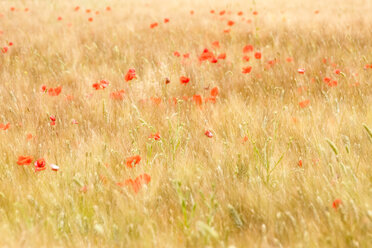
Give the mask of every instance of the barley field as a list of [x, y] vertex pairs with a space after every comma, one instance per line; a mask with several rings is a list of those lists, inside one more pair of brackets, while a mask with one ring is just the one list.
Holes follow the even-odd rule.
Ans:
[[0, 247], [356, 247], [372, 247], [372, 1], [368, 0], [229, 0], [202, 1], [192, 0], [111, 0], [49, 1], [45, 0], [13, 1], [1, 0], [0, 8]]

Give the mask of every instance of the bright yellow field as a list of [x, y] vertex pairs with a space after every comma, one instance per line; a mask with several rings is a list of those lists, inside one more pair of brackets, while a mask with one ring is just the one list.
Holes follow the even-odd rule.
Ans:
[[[87, 1], [4, 1], [0, 4], [0, 247], [372, 247], [372, 2], [368, 0], [335, 0], [187, 1], [101, 0]], [[189, 83], [180, 83], [181, 76], [189, 79]]]

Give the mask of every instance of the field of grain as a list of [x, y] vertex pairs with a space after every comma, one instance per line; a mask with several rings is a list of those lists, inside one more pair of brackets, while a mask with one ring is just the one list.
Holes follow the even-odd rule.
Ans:
[[164, 0], [50, 1], [44, 0], [10, 1], [2, 0], [0, 7], [0, 247], [329, 247], [372, 247], [372, 0], [262, 0], [168, 1]]

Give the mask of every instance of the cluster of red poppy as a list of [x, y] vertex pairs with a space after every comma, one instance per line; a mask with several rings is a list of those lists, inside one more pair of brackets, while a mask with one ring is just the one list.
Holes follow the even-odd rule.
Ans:
[[[46, 169], [46, 162], [44, 158], [39, 158], [34, 162], [35, 172], [38, 172]], [[32, 163], [34, 159], [32, 156], [19, 156], [18, 159], [17, 164], [20, 165], [28, 165]], [[53, 171], [58, 171], [60, 167], [54, 164], [51, 164], [50, 166]]]
[[[10, 6], [10, 11], [13, 12], [17, 10], [16, 8], [12, 6], [11, 8]], [[28, 9], [27, 7], [23, 9], [26, 13], [27, 12], [29, 11], [29, 7]], [[21, 11], [21, 9], [18, 10]]]
[[[225, 19], [223, 16], [227, 15], [231, 15], [233, 13], [230, 11], [222, 10], [218, 12], [214, 11], [216, 10], [210, 10], [211, 15], [212, 14], [216, 14], [218, 13], [219, 16], [221, 21], [225, 21]], [[241, 21], [245, 21], [249, 24], [252, 23], [252, 19], [248, 18], [247, 20], [244, 16], [243, 18], [244, 13], [241, 11], [239, 11], [235, 14], [241, 18]], [[235, 25], [236, 23], [236, 21], [230, 19], [226, 21], [227, 26], [231, 27]], [[257, 11], [253, 11], [252, 14], [254, 16], [258, 15], [258, 13]], [[230, 29], [226, 29], [225, 28], [224, 33], [229, 33], [230, 31]]]
[[149, 184], [151, 180], [151, 176], [145, 173], [138, 176], [133, 180], [134, 179], [126, 179], [124, 183], [120, 182], [116, 184], [121, 187], [126, 186], [131, 186], [136, 194], [137, 193], [138, 193], [141, 188], [142, 188], [143, 184]]
[[102, 90], [106, 88], [109, 84], [110, 83], [106, 80], [101, 80], [98, 82], [93, 84], [92, 87], [97, 90], [101, 90], [102, 88]]
[[[200, 63], [208, 63], [216, 64], [220, 60], [226, 60], [226, 53], [217, 52], [221, 45], [218, 40], [212, 43], [213, 50], [205, 48], [197, 58]], [[140, 190], [143, 184], [149, 184], [151, 177], [145, 173], [138, 176], [134, 179], [128, 179], [123, 183], [116, 183], [120, 186], [131, 186], [136, 194]], [[262, 59], [262, 53], [254, 49], [253, 45], [249, 44], [242, 48], [243, 55], [242, 58], [243, 62], [251, 62], [251, 57], [258, 60]], [[130, 168], [134, 168], [141, 162], [141, 157], [138, 155], [126, 158], [126, 167]], [[62, 90], [62, 86], [48, 89], [44, 84], [41, 91], [51, 96], [59, 96]], [[219, 93], [218, 87], [213, 87], [208, 96], [204, 98], [205, 103], [210, 102], [214, 104]], [[191, 97], [184, 96], [182, 99], [189, 102], [189, 99], [197, 105], [203, 104], [203, 96], [196, 94]], [[46, 169], [46, 162], [43, 157], [35, 161], [35, 173]], [[17, 163], [19, 165], [28, 165], [32, 163], [34, 159], [32, 156], [19, 156]], [[108, 87], [110, 83], [106, 80], [101, 80], [91, 86], [96, 90], [103, 90]], [[124, 100], [125, 91], [122, 89], [110, 93], [110, 98], [118, 100]], [[131, 68], [124, 76], [124, 80], [127, 82], [137, 78], [135, 69]], [[338, 85], [338, 82], [329, 77], [324, 77], [323, 80], [329, 87], [334, 87]], [[180, 76], [179, 80], [181, 84], [186, 86], [190, 82], [190, 78], [186, 76]], [[307, 99], [299, 102], [300, 108], [307, 108], [310, 104], [310, 100]], [[267, 68], [272, 67], [280, 61], [275, 58], [267, 61]], [[159, 132], [148, 135], [148, 138], [157, 141], [161, 139]], [[252, 66], [249, 65], [242, 68], [241, 73], [248, 74], [252, 72]], [[233, 18], [228, 20], [222, 19], [227, 22], [227, 26], [232, 27], [238, 22]], [[338, 209], [341, 203], [341, 199], [335, 199], [332, 205], [333, 209]], [[1, 48], [1, 52], [5, 54], [13, 44], [11, 41], [7, 45]], [[156, 104], [160, 104], [163, 98], [155, 97], [149, 99]], [[0, 130], [6, 130], [10, 128], [10, 123], [4, 124], [0, 123]], [[213, 138], [214, 135], [211, 130], [205, 130], [204, 135], [209, 138]], [[49, 118], [51, 122], [50, 125], [53, 126], [56, 124], [56, 117], [52, 114]], [[150, 23], [150, 28], [154, 28], [159, 26], [158, 22]], [[298, 68], [297, 71], [300, 74], [305, 74], [305, 68]], [[54, 164], [50, 164], [52, 170], [56, 171], [60, 168]], [[177, 104], [178, 100], [175, 96], [168, 101]], [[182, 57], [186, 59], [190, 58], [190, 53], [183, 53]], [[176, 51], [172, 54], [176, 57], [181, 57], [181, 52]], [[219, 12], [220, 16], [231, 13], [224, 10]], [[335, 69], [334, 72], [337, 75], [343, 74], [340, 69]], [[288, 63], [293, 62], [293, 58], [289, 57], [285, 59]], [[372, 64], [368, 64], [363, 68], [368, 69], [372, 69]], [[302, 159], [297, 162], [299, 167], [303, 166]], [[92, 10], [86, 8], [85, 13], [92, 13]], [[75, 6], [74, 11], [79, 11], [81, 7]], [[241, 17], [244, 13], [240, 10], [237, 15]], [[93, 18], [91, 15], [88, 19], [89, 22], [93, 22]], [[64, 20], [60, 15], [56, 20], [61, 21]], [[170, 80], [166, 77], [165, 84], [169, 84]], [[243, 142], [248, 141], [248, 137], [244, 136]], [[29, 134], [26, 139], [31, 139], [33, 135]], [[165, 18], [163, 23], [168, 23], [169, 19]], [[73, 118], [72, 124], [79, 124]], [[106, 7], [106, 11], [111, 11], [111, 7]], [[253, 11], [252, 15], [257, 15], [258, 11]], [[226, 33], [230, 32], [230, 28], [223, 31]], [[82, 191], [86, 192], [87, 188], [85, 185]], [[15, 7], [11, 7], [10, 11], [15, 11]], [[327, 64], [327, 59], [323, 59], [323, 63]], [[336, 64], [332, 63], [332, 67], [337, 68]], [[209, 12], [214, 15], [214, 9]], [[95, 11], [96, 16], [101, 12]], [[190, 11], [190, 14], [194, 15], [194, 11]], [[250, 19], [246, 22], [251, 23]], [[28, 11], [27, 7], [24, 11]]]
[[[200, 63], [204, 61], [209, 61], [211, 63], [217, 63], [219, 59], [222, 60], [226, 59], [226, 54], [224, 53], [222, 53], [217, 56], [211, 51], [206, 48], [205, 48], [202, 53], [198, 58]], [[216, 44], [215, 45], [216, 47]], [[218, 46], [219, 48], [219, 45]]]
[[[4, 54], [8, 52], [9, 48], [9, 47], [13, 46], [13, 42], [8, 42], [8, 45], [1, 48], [1, 52]], [[2, 33], [0, 30], [0, 35]]]
[[150, 134], [149, 137], [149, 139], [154, 139], [156, 141], [160, 140], [160, 138], [161, 138], [159, 133], [158, 132], [154, 134]]
[[329, 87], [334, 87], [338, 85], [338, 82], [335, 80], [333, 80], [329, 77], [324, 77], [323, 80]]
[[[250, 57], [246, 54], [249, 53], [250, 53], [254, 51], [254, 49], [253, 45], [249, 44], [245, 46], [244, 45], [242, 52], [243, 50], [243, 58], [242, 56], [243, 61], [248, 62], [250, 61]], [[247, 74], [251, 73], [252, 69], [252, 66], [247, 66], [242, 68], [242, 72], [243, 74]], [[257, 50], [254, 54], [254, 58], [258, 60], [262, 58], [262, 53], [258, 51]], [[270, 63], [268, 64], [272, 65], [274, 64], [274, 60], [268, 62]]]
[[47, 89], [47, 86], [43, 85], [42, 84], [41, 90], [46, 93], [46, 92], [51, 96], [57, 96], [61, 93], [62, 89], [62, 86], [59, 86], [55, 88], [51, 88]]
[[[97, 10], [98, 11], [92, 11], [91, 9], [87, 9], [86, 8], [85, 13], [89, 14], [93, 14], [94, 13], [95, 15], [99, 15], [101, 12]], [[80, 6], [76, 6], [74, 9], [75, 13], [76, 12], [80, 11]], [[93, 22], [94, 19], [91, 15], [89, 18], [88, 16], [88, 21], [91, 22]], [[112, 7], [108, 6], [104, 9], [107, 11], [111, 11], [111, 8]], [[58, 17], [57, 18], [58, 21], [62, 21], [64, 19], [60, 16]], [[71, 23], [69, 23], [68, 26], [71, 26]]]
[[[158, 22], [154, 22], [150, 24], [150, 28], [152, 29], [159, 26], [159, 23]], [[164, 21], [164, 25], [165, 24], [170, 22], [170, 19], [168, 18], [164, 18], [163, 23]]]
[[[118, 182], [117, 185], [121, 187], [126, 186], [131, 186], [136, 194], [141, 188], [143, 184], [149, 184], [150, 180], [151, 182], [151, 178], [148, 174], [144, 173], [144, 174], [137, 176], [134, 180], [132, 179], [126, 179], [124, 183], [122, 182]], [[142, 158], [138, 155], [133, 156], [129, 157], [126, 160], [126, 166], [129, 168], [133, 168], [140, 163], [141, 159]], [[158, 133], [154, 135], [155, 140], [160, 139], [160, 135]]]
[[[203, 103], [203, 97], [200, 95], [196, 94], [191, 97], [185, 96], [184, 95], [181, 99], [185, 102], [191, 101], [195, 103], [196, 105], [201, 106]], [[211, 88], [210, 95], [204, 98], [204, 102], [207, 103], [216, 103], [216, 99], [219, 93], [218, 87]], [[159, 105], [160, 104], [163, 102], [162, 98], [158, 97], [150, 97], [149, 99], [155, 104]], [[176, 98], [176, 97], [172, 97], [168, 99], [168, 103], [176, 105], [177, 104], [179, 99]], [[141, 104], [145, 104], [147, 101], [147, 99], [142, 99], [139, 101]]]

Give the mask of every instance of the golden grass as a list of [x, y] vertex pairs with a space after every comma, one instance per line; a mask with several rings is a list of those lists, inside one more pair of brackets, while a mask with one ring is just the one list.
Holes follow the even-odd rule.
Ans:
[[[7, 53], [0, 53], [0, 123], [10, 123], [9, 130], [0, 130], [0, 246], [9, 247], [369, 247], [372, 241], [372, 175], [371, 171], [372, 137], [372, 68], [363, 69], [372, 62], [372, 2], [367, 0], [349, 1], [320, 0], [316, 1], [275, 0], [261, 1], [118, 1], [0, 1], [0, 48], [13, 41]], [[151, 175], [151, 182], [136, 193], [128, 186], [121, 187], [116, 184], [144, 173]], [[213, 87], [218, 87], [220, 92], [215, 103], [203, 103], [201, 108], [191, 101], [185, 102], [181, 97], [198, 94], [205, 98]], [[32, 165], [17, 166], [18, 155], [46, 159], [48, 169], [36, 173]], [[228, 56], [214, 64], [207, 61], [200, 64], [197, 58], [205, 48]], [[249, 63], [242, 60], [242, 48], [248, 44], [262, 52], [262, 60], [256, 60], [251, 52]], [[49, 87], [63, 86], [62, 93], [56, 97], [40, 91], [42, 85]], [[125, 166], [126, 158], [138, 154], [143, 158], [135, 168], [130, 169]], [[97, 91], [91, 86], [102, 78], [111, 82], [106, 89]], [[125, 83], [124, 76], [129, 68], [136, 68], [137, 79]], [[110, 92], [125, 89], [124, 100], [110, 99]], [[338, 81], [337, 87], [329, 87], [322, 79], [327, 76]], [[229, 33], [223, 33], [228, 19], [236, 22]], [[174, 51], [191, 54], [189, 59], [174, 57]], [[191, 77], [190, 84], [180, 85], [179, 76]], [[251, 74], [242, 74], [242, 68], [249, 65], [253, 67]], [[336, 210], [331, 206], [335, 198], [343, 201]], [[155, 141], [147, 136], [160, 132], [161, 140]], [[56, 173], [48, 167], [53, 163], [59, 165], [61, 169]], [[49, 115], [56, 115], [56, 126], [50, 126]], [[160, 97], [163, 103], [153, 104], [150, 97]], [[220, 41], [221, 48], [213, 50], [212, 41]], [[180, 99], [176, 105], [167, 102], [172, 96]], [[309, 99], [309, 105], [302, 109], [298, 103]], [[271, 68], [266, 68], [270, 59], [278, 62]], [[214, 136], [210, 139], [203, 134], [210, 129]], [[222, 10], [232, 11], [221, 17], [217, 14]], [[154, 30], [149, 27], [152, 22], [160, 22]], [[298, 74], [298, 68], [306, 68], [305, 74]], [[340, 69], [343, 74], [335, 75], [334, 69]], [[286, 57], [292, 57], [294, 62], [286, 63]], [[77, 12], [73, 11], [77, 4], [82, 8]], [[165, 86], [166, 76], [172, 82]], [[237, 11], [244, 11], [244, 16], [238, 16]], [[26, 140], [27, 134], [32, 134], [32, 139]], [[71, 124], [74, 118], [80, 124]], [[162, 23], [167, 16], [169, 23]], [[112, 11], [104, 10], [109, 5]]]

